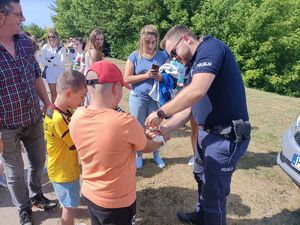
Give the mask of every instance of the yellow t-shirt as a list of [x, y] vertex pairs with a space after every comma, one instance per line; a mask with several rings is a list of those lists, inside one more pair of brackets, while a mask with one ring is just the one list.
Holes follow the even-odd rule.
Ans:
[[48, 110], [48, 111], [44, 121], [44, 126], [45, 136], [47, 143], [47, 147], [48, 157], [47, 166], [49, 179], [53, 182], [61, 183], [66, 182], [70, 182], [74, 181], [78, 179], [80, 174], [80, 169], [78, 159], [78, 154], [75, 146], [70, 136], [68, 126], [70, 119], [72, 115], [72, 111], [68, 111], [68, 113], [65, 113], [57, 109], [52, 108]]
[[147, 142], [143, 127], [139, 123], [133, 116], [127, 113], [119, 112], [112, 109], [93, 110], [83, 107], [79, 107], [75, 112], [69, 125], [70, 133], [78, 152], [82, 165], [82, 186], [81, 190], [82, 194], [96, 205], [106, 208], [118, 208], [130, 206], [136, 199], [136, 179], [135, 175], [136, 169], [135, 159], [136, 155], [136, 151], [142, 149], [146, 146]]

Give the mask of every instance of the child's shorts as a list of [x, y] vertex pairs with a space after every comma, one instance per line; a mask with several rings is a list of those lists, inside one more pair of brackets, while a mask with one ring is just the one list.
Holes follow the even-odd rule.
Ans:
[[56, 194], [58, 199], [61, 206], [65, 208], [77, 208], [80, 204], [80, 183], [79, 179], [77, 180], [72, 182], [58, 183], [52, 182], [53, 184], [54, 190]]

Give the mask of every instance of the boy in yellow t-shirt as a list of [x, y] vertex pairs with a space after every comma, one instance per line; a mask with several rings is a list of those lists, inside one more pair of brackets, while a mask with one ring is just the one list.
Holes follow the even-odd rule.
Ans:
[[73, 142], [70, 136], [68, 126], [74, 109], [75, 109], [83, 102], [87, 92], [86, 80], [84, 75], [77, 71], [72, 70], [63, 72], [57, 82], [57, 97], [54, 103], [47, 112], [44, 123], [45, 136], [47, 143], [48, 160], [47, 165], [49, 178], [53, 184], [54, 189], [61, 206], [63, 207], [61, 221], [61, 225], [70, 224], [74, 224], [74, 209], [79, 206], [80, 202], [80, 182], [79, 184], [80, 169], [78, 161], [78, 155]]

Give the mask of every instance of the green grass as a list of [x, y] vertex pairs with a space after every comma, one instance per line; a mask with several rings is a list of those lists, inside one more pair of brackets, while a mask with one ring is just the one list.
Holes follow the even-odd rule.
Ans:
[[[240, 162], [237, 171], [233, 174], [231, 193], [228, 198], [228, 212], [227, 217], [229, 225], [300, 225], [300, 190], [282, 170], [276, 164], [276, 158], [280, 148], [280, 140], [283, 133], [293, 121], [300, 112], [300, 98], [288, 97], [247, 88], [246, 93], [249, 113], [252, 126], [252, 139], [247, 153]], [[192, 150], [189, 137], [190, 129], [181, 129], [173, 133], [171, 138], [162, 154], [167, 166], [162, 170], [156, 167], [151, 158], [151, 154], [147, 154], [143, 169], [137, 173], [137, 214], [138, 224], [149, 225], [179, 225], [176, 215], [177, 210], [193, 210], [197, 195], [196, 183], [193, 178], [192, 169], [187, 163], [189, 158], [192, 154]], [[124, 96], [120, 105], [128, 111], [128, 91], [124, 91]], [[124, 62], [119, 60], [112, 60], [123, 70]]]

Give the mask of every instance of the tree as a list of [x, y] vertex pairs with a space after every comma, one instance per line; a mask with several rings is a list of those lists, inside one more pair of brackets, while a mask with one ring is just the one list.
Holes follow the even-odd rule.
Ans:
[[299, 88], [300, 82], [299, 72], [300, 48], [300, 11], [300, 2], [296, 0], [288, 0], [284, 2], [277, 0], [226, 0], [222, 1], [218, 0], [207, 0], [192, 19], [193, 23], [193, 29], [198, 33], [210, 33], [219, 38], [229, 45], [235, 54], [241, 70], [244, 75], [244, 79], [247, 86], [288, 95], [300, 96], [300, 92]]
[[23, 29], [31, 34], [31, 35], [36, 37], [37, 39], [42, 38], [45, 32], [45, 29], [44, 29], [40, 27], [36, 24], [32, 23], [32, 24], [26, 26], [25, 24], [23, 27]]
[[106, 41], [110, 44], [112, 57], [126, 59], [131, 52], [136, 49], [141, 28], [147, 24], [154, 24], [158, 27], [161, 38], [170, 27], [177, 24], [183, 24], [192, 29], [197, 35], [210, 34], [224, 41], [233, 51], [244, 76], [244, 80], [247, 86], [289, 95], [300, 96], [300, 78], [299, 74], [300, 68], [300, 0], [288, 0], [284, 1], [276, 0], [203, 0], [199, 1], [189, 0], [138, 0], [134, 1], [122, 0], [56, 0], [52, 8], [57, 14], [53, 17], [55, 26], [62, 37], [79, 36], [87, 37], [91, 30], [97, 27], [104, 31]]

